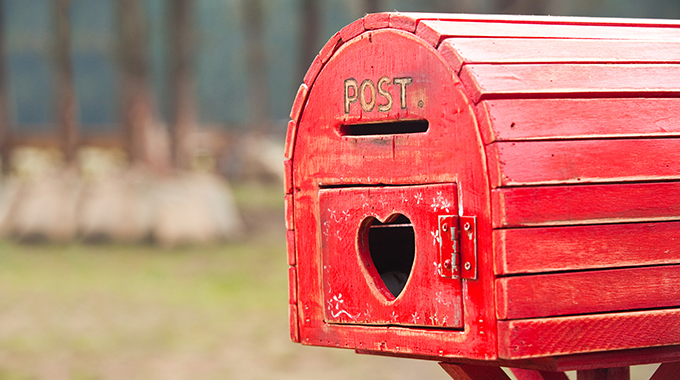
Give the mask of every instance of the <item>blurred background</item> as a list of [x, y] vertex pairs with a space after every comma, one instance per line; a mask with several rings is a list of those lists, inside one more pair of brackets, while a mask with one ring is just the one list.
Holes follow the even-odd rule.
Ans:
[[[361, 356], [349, 351], [304, 347], [288, 342], [287, 289], [282, 177], [283, 142], [290, 106], [306, 69], [326, 40], [342, 27], [369, 12], [400, 11], [539, 14], [663, 18], [680, 18], [680, 0], [197, 0], [0, 0], [0, 363], [0, 379], [379, 379], [448, 378], [435, 363]], [[633, 368], [634, 378], [647, 378], [654, 366]]]

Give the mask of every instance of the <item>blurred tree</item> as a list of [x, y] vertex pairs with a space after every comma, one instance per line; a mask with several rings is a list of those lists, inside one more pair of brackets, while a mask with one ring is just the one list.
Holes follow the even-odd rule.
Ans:
[[244, 22], [246, 30], [246, 50], [248, 66], [248, 73], [250, 81], [250, 121], [258, 128], [264, 131], [269, 129], [269, 124], [271, 120], [271, 108], [269, 102], [269, 86], [266, 63], [268, 58], [266, 52], [264, 37], [264, 29], [263, 22], [264, 16], [262, 0], [244, 0]]
[[76, 147], [78, 136], [78, 131], [76, 123], [76, 98], [74, 84], [74, 78], [71, 60], [71, 35], [70, 10], [71, 0], [58, 0], [54, 3], [55, 7], [55, 27], [56, 29], [55, 60], [57, 75], [57, 99], [58, 116], [60, 128], [60, 134], [62, 146], [66, 162], [70, 164], [75, 162]]
[[193, 56], [194, 52], [192, 48], [194, 39], [192, 20], [193, 20], [193, 0], [170, 0], [170, 13], [167, 27], [169, 36], [170, 48], [171, 69], [172, 107], [174, 129], [172, 139], [173, 158], [176, 166], [183, 169], [189, 167], [188, 137], [196, 122], [195, 86], [193, 75]]
[[125, 143], [131, 162], [149, 162], [144, 144], [146, 131], [154, 121], [154, 108], [149, 81], [149, 59], [147, 55], [147, 34], [143, 5], [139, 0], [118, 0], [118, 14], [120, 29], [119, 57], [123, 73], [123, 116]]
[[5, 25], [4, 20], [5, 16], [5, 7], [4, 0], [0, 0], [0, 169], [2, 170], [2, 174], [8, 174], [9, 170], [10, 146], [9, 142], [10, 136], [10, 130], [8, 124], [8, 120], [6, 112], [7, 101], [6, 80], [6, 70], [5, 63], [6, 59], [5, 54]]
[[319, 13], [318, 0], [301, 0], [301, 11], [303, 15], [302, 20], [302, 31], [301, 35], [302, 39], [301, 55], [300, 60], [300, 71], [298, 75], [300, 82], [317, 54], [317, 42], [320, 31], [319, 24], [320, 17]]
[[380, 0], [363, 0], [365, 1], [365, 5], [366, 13], [375, 13], [380, 12], [382, 11], [381, 2]]

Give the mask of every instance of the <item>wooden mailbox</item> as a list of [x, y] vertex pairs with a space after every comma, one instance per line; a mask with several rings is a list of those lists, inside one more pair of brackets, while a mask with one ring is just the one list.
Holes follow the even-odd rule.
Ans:
[[482, 361], [520, 367], [567, 369], [614, 361], [616, 366], [680, 360], [680, 23], [672, 21], [386, 13], [368, 15], [340, 31], [323, 47], [303, 81], [292, 109], [286, 144], [286, 211], [290, 289], [290, 327], [293, 340], [303, 344], [350, 348], [362, 352], [448, 361]]

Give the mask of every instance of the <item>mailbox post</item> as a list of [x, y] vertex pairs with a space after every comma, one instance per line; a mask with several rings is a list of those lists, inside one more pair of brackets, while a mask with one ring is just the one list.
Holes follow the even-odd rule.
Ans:
[[383, 13], [368, 15], [337, 32], [320, 52], [305, 77], [293, 105], [286, 143], [286, 216], [290, 289], [290, 339], [301, 344], [348, 348], [361, 353], [436, 360], [456, 379], [504, 378], [499, 366], [512, 367], [519, 378], [567, 379], [560, 371], [579, 370], [579, 378], [625, 379], [630, 364], [663, 363], [653, 380], [676, 378], [680, 358], [680, 22], [661, 20]]

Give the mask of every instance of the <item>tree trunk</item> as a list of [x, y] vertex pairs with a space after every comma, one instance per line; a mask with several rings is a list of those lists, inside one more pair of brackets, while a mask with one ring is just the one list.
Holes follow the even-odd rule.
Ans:
[[146, 136], [154, 121], [154, 107], [149, 82], [149, 60], [147, 54], [147, 34], [141, 0], [119, 0], [118, 5], [121, 42], [119, 52], [123, 76], [123, 112], [124, 132], [126, 149], [132, 162], [150, 163], [148, 157]]
[[193, 44], [194, 40], [193, 27], [193, 0], [170, 0], [170, 23], [169, 27], [171, 63], [173, 116], [174, 130], [172, 136], [173, 157], [176, 167], [185, 169], [189, 167], [190, 162], [188, 140], [191, 132], [196, 126], [196, 120], [195, 87], [193, 73]]
[[318, 0], [302, 0], [302, 19], [301, 23], [302, 27], [301, 35], [302, 39], [300, 62], [299, 61], [300, 67], [299, 77], [301, 83], [308, 68], [312, 63], [318, 52], [318, 47], [317, 47], [319, 32], [319, 17]]
[[70, 165], [75, 163], [78, 136], [76, 106], [76, 97], [75, 93], [73, 72], [70, 55], [71, 49], [71, 29], [69, 16], [70, 0], [57, 0], [55, 4], [55, 18], [56, 36], [55, 57], [57, 76], [57, 88], [59, 131], [60, 139], [66, 162]]
[[264, 34], [264, 12], [262, 0], [246, 0], [243, 2], [244, 8], [244, 20], [246, 27], [246, 50], [249, 74], [250, 92], [249, 100], [250, 102], [250, 120], [253, 125], [262, 131], [267, 131], [271, 118], [270, 96], [267, 66], [266, 48]]

